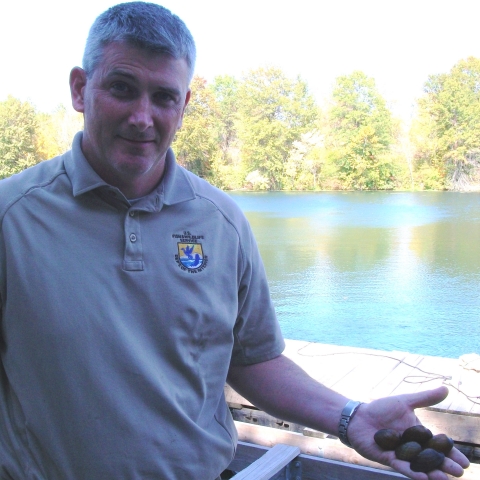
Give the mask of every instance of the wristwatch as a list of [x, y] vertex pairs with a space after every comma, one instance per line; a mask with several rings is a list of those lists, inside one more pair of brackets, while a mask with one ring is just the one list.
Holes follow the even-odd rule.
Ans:
[[359, 407], [363, 402], [355, 401], [351, 400], [347, 402], [347, 403], [341, 413], [341, 415], [338, 430], [338, 434], [340, 441], [348, 447], [352, 448], [347, 436], [347, 429], [350, 422]]

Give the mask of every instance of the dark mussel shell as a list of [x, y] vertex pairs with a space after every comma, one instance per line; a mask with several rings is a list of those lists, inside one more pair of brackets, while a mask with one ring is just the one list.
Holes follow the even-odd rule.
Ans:
[[398, 459], [407, 461], [411, 461], [422, 451], [422, 447], [419, 443], [412, 441], [411, 442], [407, 442], [398, 446], [395, 450], [395, 454]]
[[449, 437], [445, 434], [436, 434], [425, 444], [425, 448], [431, 448], [441, 453], [446, 454], [450, 452], [454, 445], [454, 441]]
[[392, 429], [382, 429], [375, 432], [374, 439], [378, 446], [384, 450], [395, 450], [400, 443], [400, 434], [396, 431]]
[[419, 453], [415, 459], [411, 461], [410, 466], [411, 470], [415, 472], [422, 472], [426, 473], [431, 471], [437, 468], [442, 464], [445, 457], [443, 453], [438, 452], [434, 449], [428, 448]]
[[407, 442], [414, 441], [418, 443], [423, 446], [426, 442], [432, 438], [433, 436], [432, 432], [427, 428], [422, 425], [416, 425], [405, 430], [401, 437], [401, 443], [405, 443]]

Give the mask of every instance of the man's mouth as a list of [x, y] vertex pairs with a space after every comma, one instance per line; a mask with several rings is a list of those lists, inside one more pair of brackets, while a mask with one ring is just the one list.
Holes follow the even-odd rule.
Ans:
[[137, 144], [150, 143], [154, 142], [156, 140], [152, 138], [131, 138], [123, 136], [121, 136], [122, 139], [131, 143]]

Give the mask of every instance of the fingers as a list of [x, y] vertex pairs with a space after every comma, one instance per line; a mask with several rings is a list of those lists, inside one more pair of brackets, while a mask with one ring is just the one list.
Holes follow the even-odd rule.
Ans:
[[462, 468], [461, 464], [460, 464], [448, 457], [446, 457], [441, 467], [443, 471], [453, 476], [458, 477], [462, 476], [464, 472], [463, 468]]
[[446, 457], [442, 465], [441, 466], [441, 470], [435, 470], [428, 473], [428, 480], [444, 480], [448, 478], [446, 474], [448, 474], [454, 477], [461, 477], [464, 472], [463, 468], [457, 463], [450, 458]]
[[447, 474], [448, 474], [454, 477], [461, 477], [464, 472], [463, 468], [457, 463], [450, 458], [446, 457], [441, 467], [441, 470], [434, 470], [428, 473], [414, 472], [410, 469], [410, 463], [396, 459], [391, 460], [390, 466], [400, 473], [414, 480], [448, 480]]
[[[413, 472], [410, 468], [409, 462], [399, 460], [395, 459], [391, 462], [390, 466], [398, 472], [414, 480], [427, 480], [430, 478], [424, 473]], [[446, 480], [446, 476], [442, 477], [434, 480]]]
[[449, 478], [446, 474], [456, 477], [460, 477], [464, 474], [464, 469], [469, 466], [469, 461], [458, 449], [454, 448], [444, 460], [440, 468], [436, 470], [427, 473], [413, 472], [410, 468], [410, 463], [396, 458], [394, 452], [382, 452], [384, 463], [389, 465], [398, 472], [414, 480], [446, 480]]
[[449, 392], [447, 386], [442, 386], [435, 389], [418, 392], [411, 394], [405, 394], [408, 398], [408, 402], [412, 409], [428, 407], [436, 404], [442, 401], [447, 397]]
[[470, 463], [470, 462], [466, 456], [456, 448], [453, 448], [450, 453], [449, 453], [447, 458], [449, 458], [453, 461], [460, 465], [464, 469], [469, 467]]

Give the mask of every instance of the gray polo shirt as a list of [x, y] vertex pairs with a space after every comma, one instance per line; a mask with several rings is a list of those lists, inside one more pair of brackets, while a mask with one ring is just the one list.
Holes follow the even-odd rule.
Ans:
[[81, 134], [76, 135], [71, 151], [0, 182], [0, 298], [1, 302], [0, 373], [0, 477], [18, 480], [35, 479], [54, 480], [213, 479], [227, 466], [234, 453], [236, 432], [222, 392], [230, 362], [239, 365], [261, 362], [279, 356], [284, 344], [270, 299], [264, 270], [250, 227], [236, 204], [225, 194], [177, 165], [172, 152], [168, 151], [164, 179], [155, 191], [132, 204], [115, 188], [108, 185], [97, 176], [81, 152]]

